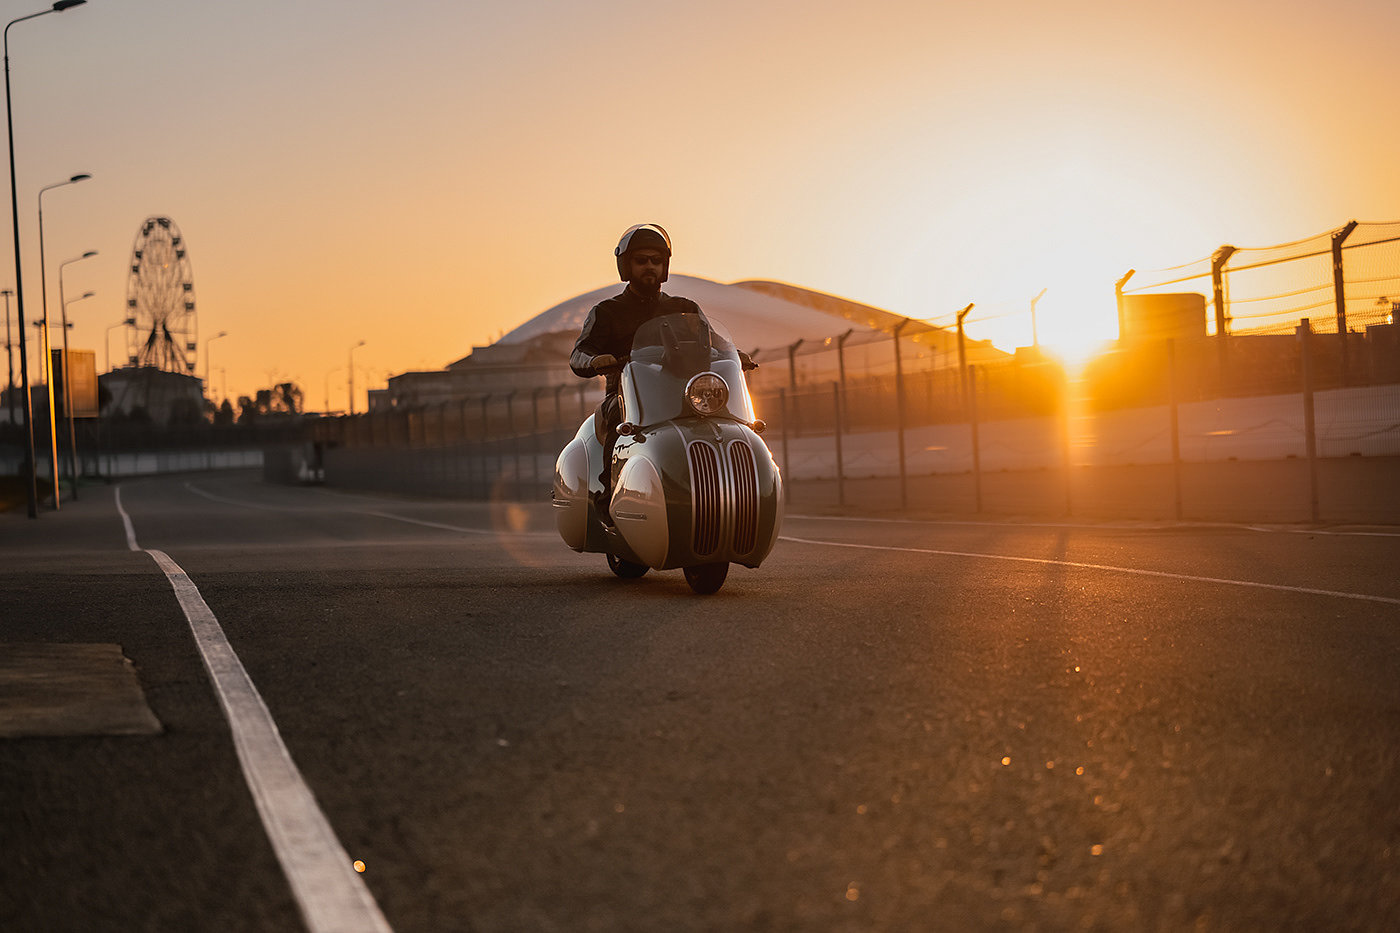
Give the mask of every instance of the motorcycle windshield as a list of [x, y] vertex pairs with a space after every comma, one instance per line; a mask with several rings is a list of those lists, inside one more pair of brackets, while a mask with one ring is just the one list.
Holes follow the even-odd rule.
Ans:
[[[722, 327], [701, 314], [682, 313], [659, 316], [643, 323], [635, 333], [630, 361], [623, 373], [624, 419], [641, 427], [684, 417], [714, 417], [753, 422], [754, 416], [738, 352]], [[721, 409], [702, 415], [687, 398], [687, 388], [694, 377], [709, 372], [719, 376], [728, 388], [727, 397]]]

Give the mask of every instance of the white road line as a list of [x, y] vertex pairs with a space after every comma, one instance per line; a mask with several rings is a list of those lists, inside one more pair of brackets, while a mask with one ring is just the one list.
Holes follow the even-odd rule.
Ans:
[[502, 530], [473, 528], [415, 519], [374, 510], [353, 510], [358, 514], [362, 514], [433, 528], [469, 534], [487, 535], [497, 537], [501, 536], [520, 537], [543, 537], [552, 538], [557, 537], [557, 532], [501, 531]]
[[129, 516], [122, 505], [120, 487], [115, 487], [115, 497], [131, 549], [149, 554], [164, 572], [187, 619], [229, 725], [242, 769], [266, 831], [311, 933], [343, 933], [349, 931], [392, 933], [388, 924], [296, 767], [264, 702], [199, 591], [187, 574], [163, 551], [139, 548]]
[[1242, 526], [1247, 530], [1265, 533], [1280, 534], [1298, 534], [1332, 536], [1387, 537], [1400, 537], [1400, 532], [1347, 530], [1280, 528], [1265, 526]]
[[811, 545], [911, 553], [930, 555], [985, 559], [1068, 567], [1203, 583], [1208, 583], [1357, 600], [1400, 606], [1400, 598], [1395, 598], [1330, 590], [1209, 577], [1186, 574], [1051, 559], [924, 548], [864, 544], [794, 537], [783, 535], [778, 540]]
[[114, 489], [115, 503], [124, 525], [127, 543], [130, 550], [134, 552], [141, 550], [136, 539], [132, 522], [121, 501], [121, 487], [117, 485]]
[[[468, 534], [495, 536], [507, 535], [526, 537], [555, 537], [555, 532], [509, 532], [492, 529], [481, 529], [416, 519], [376, 510], [366, 509], [346, 509], [348, 513], [367, 515], [416, 525]], [[303, 511], [303, 507], [281, 507], [232, 499], [211, 493], [200, 488], [187, 481], [184, 486], [190, 491], [207, 499], [224, 504], [269, 511]]]
[[184, 482], [184, 487], [188, 490], [211, 501], [243, 507], [259, 509], [270, 511], [293, 511], [290, 509], [241, 501], [219, 496], [199, 488], [189, 482]]
[[352, 510], [357, 513], [428, 527], [470, 534], [491, 535], [496, 535], [501, 533], [491, 529], [485, 529], [471, 528], [409, 518], [374, 510]]
[[1278, 527], [1266, 525], [1210, 522], [1142, 521], [1069, 522], [1045, 522], [954, 519], [918, 519], [869, 516], [821, 515], [786, 513], [785, 519], [840, 522], [927, 525], [958, 525], [988, 527], [1080, 528], [1094, 530], [1144, 530], [1153, 531], [1167, 529], [1229, 529], [1268, 534], [1298, 534], [1336, 536], [1382, 537], [1400, 537], [1400, 531], [1370, 531], [1335, 529]]
[[1003, 520], [898, 518], [879, 516], [804, 514], [795, 513], [785, 513], [784, 518], [817, 521], [888, 524], [927, 525], [956, 525], [998, 527], [1089, 528], [1101, 528], [1124, 529], [1164, 527], [1159, 523], [1089, 523], [1007, 520]]

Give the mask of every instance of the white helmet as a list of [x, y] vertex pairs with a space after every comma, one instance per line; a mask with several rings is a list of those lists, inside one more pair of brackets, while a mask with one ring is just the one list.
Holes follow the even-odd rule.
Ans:
[[638, 224], [627, 229], [622, 236], [614, 252], [616, 258], [618, 271], [622, 281], [630, 281], [630, 271], [627, 254], [634, 249], [647, 248], [660, 250], [665, 256], [660, 281], [666, 282], [669, 271], [669, 262], [672, 252], [669, 236], [661, 226], [656, 224]]

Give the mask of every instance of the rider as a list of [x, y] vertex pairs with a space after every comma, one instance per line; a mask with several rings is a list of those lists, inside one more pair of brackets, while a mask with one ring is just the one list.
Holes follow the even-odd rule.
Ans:
[[[621, 369], [626, 356], [630, 353], [635, 332], [642, 323], [660, 315], [700, 312], [698, 305], [689, 299], [667, 295], [659, 289], [668, 278], [671, 244], [667, 232], [657, 224], [637, 224], [625, 231], [614, 251], [618, 273], [627, 286], [620, 294], [600, 302], [589, 311], [570, 358], [570, 367], [577, 376], [588, 378], [605, 375], [605, 395], [596, 412], [595, 432], [604, 449], [602, 480], [605, 491], [610, 487], [610, 464], [621, 416], [619, 397]], [[598, 510], [606, 515], [606, 491]]]

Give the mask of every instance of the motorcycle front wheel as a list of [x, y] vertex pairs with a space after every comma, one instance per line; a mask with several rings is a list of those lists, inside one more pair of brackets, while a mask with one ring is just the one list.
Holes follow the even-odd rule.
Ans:
[[617, 577], [624, 579], [633, 579], [640, 578], [650, 569], [647, 565], [636, 563], [623, 559], [612, 554], [606, 554], [608, 566]]
[[703, 595], [713, 594], [719, 590], [726, 579], [729, 567], [729, 562], [720, 562], [684, 567], [683, 571], [687, 582], [695, 593]]

